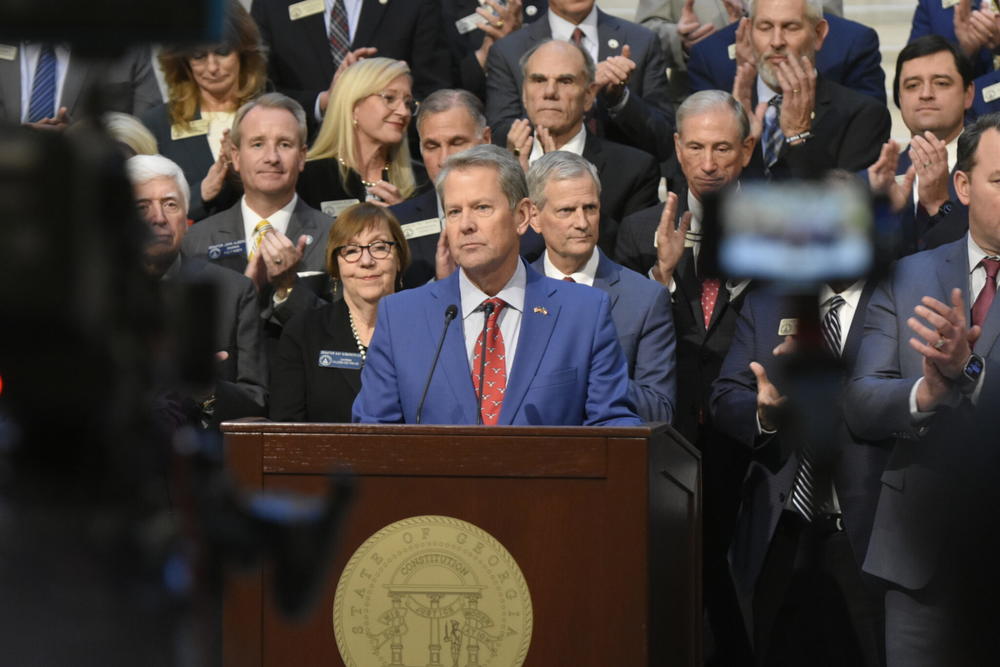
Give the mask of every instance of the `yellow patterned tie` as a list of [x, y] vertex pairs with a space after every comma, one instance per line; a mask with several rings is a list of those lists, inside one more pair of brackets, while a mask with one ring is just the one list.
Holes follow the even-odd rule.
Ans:
[[252, 262], [260, 246], [261, 241], [268, 232], [273, 231], [273, 228], [270, 222], [266, 220], [261, 220], [254, 228], [252, 236], [252, 247], [248, 257], [248, 262]]

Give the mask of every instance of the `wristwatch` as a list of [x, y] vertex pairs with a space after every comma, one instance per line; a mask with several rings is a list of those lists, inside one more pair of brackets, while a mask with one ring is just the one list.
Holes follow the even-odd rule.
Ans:
[[985, 364], [983, 357], [973, 352], [967, 360], [960, 375], [956, 379], [956, 383], [957, 387], [961, 393], [967, 395], [972, 393], [975, 389], [981, 377], [984, 370]]

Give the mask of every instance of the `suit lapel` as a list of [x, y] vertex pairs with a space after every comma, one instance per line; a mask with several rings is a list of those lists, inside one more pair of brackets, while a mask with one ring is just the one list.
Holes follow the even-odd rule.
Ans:
[[[237, 240], [245, 239], [245, 234], [243, 223], [241, 205], [238, 203], [222, 214], [220, 224], [210, 241], [210, 246]], [[221, 257], [217, 263], [221, 266], [243, 273], [247, 266], [246, 252]]]
[[601, 145], [601, 140], [589, 132], [587, 132], [582, 156], [592, 163], [596, 168], [599, 174], [604, 174], [605, 160]]
[[446, 384], [452, 392], [454, 400], [461, 410], [462, 423], [471, 424], [479, 423], [476, 411], [476, 399], [466, 349], [461, 311], [461, 302], [457, 270], [444, 280], [434, 283], [431, 292], [436, 301], [425, 313], [430, 339], [436, 344], [444, 323], [444, 312], [448, 305], [453, 304], [459, 306], [459, 315], [449, 327], [435, 373], [442, 373]]
[[693, 317], [697, 322], [699, 330], [705, 331], [704, 318], [701, 306], [701, 285], [696, 274], [693, 250], [686, 247], [675, 272], [675, 280], [676, 288], [680, 293], [680, 297], [675, 301], [683, 301], [688, 305]]
[[[331, 338], [333, 349], [357, 352], [357, 344], [351, 331], [349, 317], [346, 302], [340, 301], [329, 309], [326, 323], [327, 331]], [[336, 369], [339, 376], [356, 394], [361, 391], [361, 373], [357, 371]]]
[[600, 249], [595, 248], [595, 251], [599, 253], [599, 261], [593, 286], [601, 289], [607, 293], [610, 301], [610, 310], [613, 311], [620, 295], [618, 290], [613, 287], [620, 281], [621, 269], [613, 264]]
[[[620, 25], [616, 22], [612, 21], [609, 15], [598, 9], [598, 62], [602, 61], [612, 56], [620, 55], [622, 46], [627, 42], [627, 37], [622, 33]], [[618, 46], [611, 48], [612, 39]]]
[[548, 346], [549, 341], [559, 316], [560, 307], [550, 299], [554, 291], [544, 276], [529, 268], [527, 272], [524, 307], [514, 365], [507, 383], [502, 410], [498, 423], [504, 425], [509, 425], [513, 423]]
[[[334, 72], [332, 55], [325, 20], [325, 8], [324, 11], [290, 22], [290, 29], [295, 40], [306, 45], [313, 53], [313, 57], [323, 76], [324, 80], [332, 79]], [[289, 6], [296, 2], [288, 2]]]
[[75, 53], [71, 52], [62, 92], [58, 107], [66, 107], [70, 116], [73, 117], [76, 113], [80, 95], [91, 74], [91, 68]]
[[864, 326], [868, 304], [877, 283], [873, 280], [867, 280], [864, 286], [845, 342], [842, 357], [845, 367], [850, 371], [854, 367], [864, 330]]
[[21, 123], [21, 92], [20, 59], [24, 57], [23, 49], [19, 43], [11, 45], [18, 50], [18, 57], [8, 61], [0, 61], [0, 99], [4, 100], [4, 108], [7, 116], [2, 119], [12, 123]]
[[353, 49], [371, 45], [374, 41], [374, 37], [385, 12], [388, 7], [388, 2], [383, 3], [378, 0], [364, 0], [360, 14], [352, 45]]

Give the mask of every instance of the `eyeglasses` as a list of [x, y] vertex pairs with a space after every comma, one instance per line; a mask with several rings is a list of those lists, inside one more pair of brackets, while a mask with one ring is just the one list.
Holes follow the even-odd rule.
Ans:
[[401, 102], [413, 117], [419, 109], [420, 103], [409, 96], [404, 96], [391, 92], [380, 92], [375, 94], [381, 97], [386, 105], [391, 110], [395, 110]]
[[393, 247], [397, 245], [396, 242], [388, 241], [376, 241], [366, 245], [352, 244], [348, 244], [335, 248], [335, 252], [348, 263], [356, 263], [360, 260], [364, 251], [367, 250], [372, 258], [376, 260], [386, 259], [391, 255]]

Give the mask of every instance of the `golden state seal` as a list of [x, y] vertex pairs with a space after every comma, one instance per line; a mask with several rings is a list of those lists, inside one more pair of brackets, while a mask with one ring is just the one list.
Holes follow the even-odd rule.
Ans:
[[491, 535], [471, 523], [445, 516], [416, 516], [393, 523], [367, 539], [352, 556], [339, 579], [333, 606], [333, 623], [337, 647], [347, 667], [433, 666], [450, 667], [520, 667], [525, 659], [531, 639], [533, 616], [528, 586], [513, 556]]

